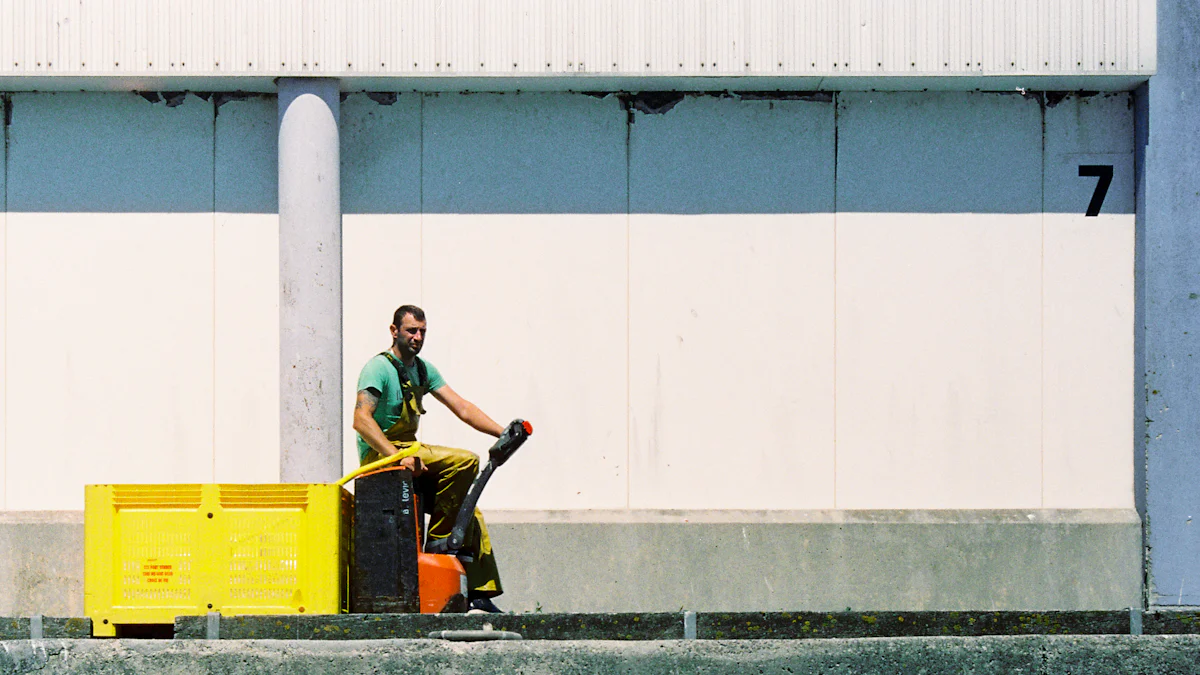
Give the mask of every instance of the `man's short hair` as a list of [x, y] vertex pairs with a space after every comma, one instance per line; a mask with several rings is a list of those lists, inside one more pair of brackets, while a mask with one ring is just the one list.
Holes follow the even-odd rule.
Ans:
[[398, 327], [402, 324], [404, 316], [411, 315], [418, 321], [424, 321], [426, 320], [424, 311], [419, 306], [405, 304], [395, 310], [392, 324]]

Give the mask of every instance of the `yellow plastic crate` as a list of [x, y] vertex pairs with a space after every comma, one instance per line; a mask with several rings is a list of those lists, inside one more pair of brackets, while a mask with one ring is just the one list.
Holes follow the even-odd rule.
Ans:
[[333, 614], [347, 612], [348, 598], [352, 496], [340, 486], [328, 484], [186, 484], [178, 485], [90, 485], [85, 487], [85, 614], [92, 619], [94, 636], [115, 636], [120, 625], [171, 624], [179, 615], [202, 615], [216, 610], [225, 615], [268, 614]]

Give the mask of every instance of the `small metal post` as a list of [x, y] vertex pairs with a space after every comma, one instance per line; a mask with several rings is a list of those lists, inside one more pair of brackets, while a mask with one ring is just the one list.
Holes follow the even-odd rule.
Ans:
[[39, 614], [35, 614], [30, 617], [29, 624], [30, 640], [43, 639], [43, 617]]
[[212, 640], [216, 640], [220, 639], [220, 626], [221, 616], [220, 612], [208, 612], [207, 616], [206, 639]]
[[696, 612], [692, 611], [684, 611], [684, 639], [692, 640], [697, 639], [697, 627]]
[[1130, 607], [1130, 635], [1143, 635], [1143, 610], [1139, 607]]

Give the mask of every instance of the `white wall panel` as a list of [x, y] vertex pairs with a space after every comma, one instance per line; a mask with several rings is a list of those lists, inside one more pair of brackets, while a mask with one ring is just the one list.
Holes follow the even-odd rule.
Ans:
[[[4, 326], [5, 330], [0, 330], [0, 353], [3, 357], [0, 361], [0, 394], [0, 510], [7, 510], [7, 455], [8, 451], [7, 432], [7, 378], [8, 374], [7, 329], [7, 286], [8, 280], [7, 257], [7, 212], [0, 212], [0, 269], [4, 270], [0, 274], [0, 326]], [[5, 168], [0, 166], [0, 189], [4, 188]]]
[[344, 466], [348, 470], [359, 465], [352, 419], [358, 374], [368, 359], [391, 346], [388, 327], [395, 308], [403, 304], [422, 304], [421, 174], [421, 101], [419, 96], [402, 96], [390, 105], [379, 105], [363, 95], [348, 96], [341, 108], [343, 239], [343, 356], [345, 423]]
[[828, 508], [833, 507], [833, 293], [834, 107], [831, 102], [789, 101], [738, 102], [730, 99], [688, 98], [664, 115], [637, 115], [631, 132], [630, 205], [630, 506], [637, 508]]
[[9, 398], [7, 434], [9, 451], [6, 508], [16, 510], [81, 509], [84, 484], [112, 482], [207, 482], [213, 478], [213, 251], [211, 214], [118, 213], [10, 213], [8, 217], [8, 273], [22, 282], [8, 289], [7, 387], [22, 394]]
[[970, 95], [847, 94], [839, 98], [837, 259], [837, 506], [841, 508], [1037, 508], [1041, 495], [1041, 285], [1041, 124], [1039, 103], [1016, 96]]
[[0, 33], [12, 37], [0, 42], [0, 75], [125, 75], [274, 76], [312, 74], [351, 77], [361, 75], [568, 75], [614, 73], [626, 76], [814, 75], [1007, 74], [1151, 74], [1155, 68], [1154, 0], [764, 0], [662, 0], [650, 3], [633, 0], [503, 0], [433, 3], [423, 0], [348, 3], [335, 0], [5, 0], [0, 3]]
[[214, 250], [215, 335], [214, 352], [214, 475], [216, 481], [241, 483], [274, 482], [279, 481], [279, 316], [278, 217], [274, 214], [240, 213], [217, 213], [215, 217]]
[[631, 508], [718, 508], [781, 509], [833, 508], [834, 464], [833, 218], [831, 214], [746, 214], [690, 215], [646, 214], [632, 217], [630, 250], [630, 436]]
[[[427, 353], [453, 387], [502, 424], [519, 415], [533, 422], [536, 435], [493, 481], [483, 499], [493, 508], [617, 508], [626, 506], [626, 267], [625, 112], [616, 99], [553, 95], [439, 96], [425, 102], [422, 297], [430, 322]], [[482, 453], [491, 442], [443, 412], [432, 412], [422, 435], [427, 442], [459, 445]]]
[[[395, 309], [402, 304], [422, 305], [421, 272], [422, 267], [421, 244], [422, 217], [418, 214], [344, 214], [343, 219], [343, 377], [344, 430], [343, 465], [347, 472], [359, 465], [353, 419], [357, 379], [367, 360], [390, 347], [391, 340], [388, 327]], [[436, 443], [428, 434], [429, 423], [423, 423], [421, 439]], [[431, 398], [426, 403], [436, 406]]]
[[[7, 286], [7, 388], [23, 392], [8, 401], [8, 444], [8, 462], [6, 508], [19, 510], [81, 508], [83, 484], [110, 481], [204, 482], [213, 479], [213, 107], [193, 97], [174, 109], [149, 103], [134, 95], [14, 95], [9, 151], [7, 273], [21, 282]], [[55, 456], [54, 469], [47, 470], [47, 456]]]
[[837, 251], [837, 507], [842, 508], [1037, 508], [1040, 501], [1040, 219], [1038, 215], [880, 214], [838, 214]]
[[7, 378], [7, 288], [8, 280], [7, 257], [7, 171], [8, 167], [7, 154], [7, 146], [0, 154], [0, 199], [0, 205], [5, 206], [0, 211], [0, 356], [0, 410], [0, 511], [6, 510], [7, 462]]
[[[626, 224], [624, 215], [563, 214], [483, 215], [428, 214], [424, 219], [423, 300], [430, 326], [425, 355], [441, 370], [449, 385], [502, 424], [518, 416], [533, 422], [534, 436], [491, 482], [484, 499], [488, 507], [534, 509], [622, 508], [626, 506]], [[420, 437], [426, 442], [463, 447], [482, 454], [493, 440], [468, 428], [431, 400]]]
[[221, 104], [216, 118], [214, 246], [214, 477], [219, 482], [275, 482], [279, 480], [279, 289], [277, 191], [277, 111], [275, 99], [253, 98]]
[[[1128, 94], [1069, 98], [1046, 109], [1044, 353], [1045, 357], [1044, 388], [1044, 505], [1048, 508], [1132, 508], [1133, 504], [1134, 368], [1134, 204], [1133, 115]], [[1085, 216], [1098, 179], [1079, 176], [1079, 165], [1112, 165], [1113, 179], [1098, 217]]]
[[[387, 325], [396, 305], [413, 301], [429, 311], [428, 357], [455, 388], [502, 423], [520, 415], [535, 423], [535, 437], [490, 486], [485, 506], [510, 509], [715, 508], [1129, 508], [1132, 494], [1132, 121], [1126, 94], [1051, 101], [1043, 113], [1038, 100], [1017, 95], [860, 93], [829, 99], [764, 101], [691, 96], [663, 115], [627, 114], [617, 98], [543, 94], [347, 97], [342, 108], [346, 466], [357, 463], [349, 421], [358, 369], [388, 344]], [[278, 466], [278, 292], [275, 100], [255, 97], [214, 106], [191, 96], [174, 109], [128, 94], [15, 95], [6, 184], [10, 213], [0, 215], [5, 360], [0, 509], [79, 508], [84, 482], [276, 481]], [[490, 443], [430, 400], [422, 440], [484, 451]], [[1096, 180], [1077, 176], [1083, 163], [1113, 164], [1116, 175], [1100, 218], [1082, 216]], [[908, 10], [881, 6], [862, 10], [891, 22]], [[701, 23], [724, 15], [697, 3], [689, 16]], [[46, 451], [64, 460], [62, 471], [45, 472]]]

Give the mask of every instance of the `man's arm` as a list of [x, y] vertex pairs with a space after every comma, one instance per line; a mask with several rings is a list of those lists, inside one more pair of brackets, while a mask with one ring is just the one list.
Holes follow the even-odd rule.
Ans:
[[481, 410], [474, 404], [458, 395], [448, 384], [430, 392], [439, 402], [446, 406], [452, 413], [462, 421], [478, 431], [497, 437], [501, 435], [504, 429]]
[[[372, 389], [365, 389], [358, 392], [355, 405], [353, 420], [353, 427], [372, 448], [383, 457], [391, 456], [398, 451], [388, 440], [373, 416], [380, 398]], [[400, 460], [399, 464], [413, 470], [415, 475], [419, 475], [424, 468], [416, 457], [410, 457]]]

